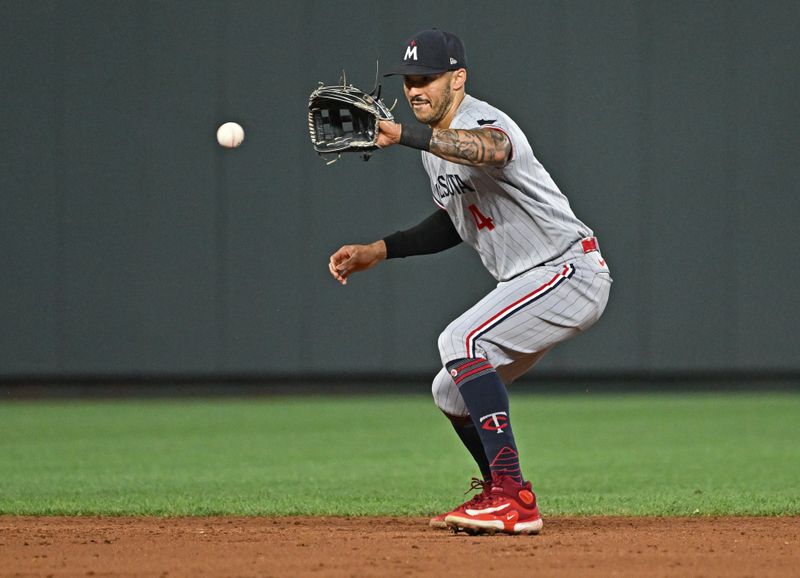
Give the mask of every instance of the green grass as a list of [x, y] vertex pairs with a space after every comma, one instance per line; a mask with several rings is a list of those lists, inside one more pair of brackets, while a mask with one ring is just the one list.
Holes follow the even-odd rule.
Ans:
[[[387, 396], [383, 397], [266, 398], [249, 400], [98, 402], [10, 402], [0, 405], [0, 514], [286, 515], [291, 514], [348, 515], [426, 515], [458, 504], [475, 469], [448, 424], [427, 396]], [[526, 476], [534, 482], [544, 514], [712, 515], [800, 515], [800, 394], [604, 395], [547, 396], [512, 393], [512, 415]]]

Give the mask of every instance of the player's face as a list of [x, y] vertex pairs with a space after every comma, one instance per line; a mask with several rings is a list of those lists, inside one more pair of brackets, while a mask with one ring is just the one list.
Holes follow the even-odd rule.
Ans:
[[437, 125], [449, 112], [454, 100], [454, 94], [452, 86], [452, 72], [446, 72], [437, 75], [421, 76], [404, 76], [404, 92], [415, 116], [419, 122], [433, 126]]

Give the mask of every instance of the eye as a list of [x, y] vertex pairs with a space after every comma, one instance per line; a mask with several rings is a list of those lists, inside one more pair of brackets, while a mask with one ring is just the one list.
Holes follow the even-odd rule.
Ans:
[[404, 83], [406, 87], [411, 88], [423, 88], [428, 86], [442, 76], [442, 74], [430, 74], [432, 75], [410, 76], [404, 78]]

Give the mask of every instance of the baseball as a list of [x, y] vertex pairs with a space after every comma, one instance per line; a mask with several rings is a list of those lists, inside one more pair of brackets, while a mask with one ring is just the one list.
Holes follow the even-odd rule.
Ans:
[[217, 140], [220, 145], [227, 148], [235, 148], [241, 145], [244, 139], [244, 131], [242, 126], [234, 122], [226, 122], [219, 127], [217, 131]]

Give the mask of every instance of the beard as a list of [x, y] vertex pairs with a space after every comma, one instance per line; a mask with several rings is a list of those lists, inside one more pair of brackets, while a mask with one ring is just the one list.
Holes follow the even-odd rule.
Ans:
[[445, 90], [440, 101], [435, 105], [431, 101], [429, 109], [419, 110], [412, 105], [412, 110], [417, 120], [421, 123], [431, 125], [438, 123], [445, 115], [449, 109], [454, 99], [454, 94], [449, 84], [445, 86]]

